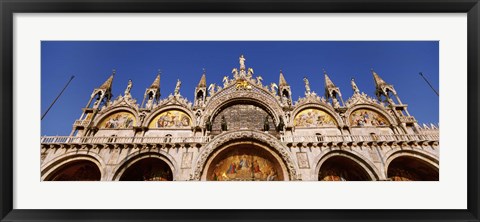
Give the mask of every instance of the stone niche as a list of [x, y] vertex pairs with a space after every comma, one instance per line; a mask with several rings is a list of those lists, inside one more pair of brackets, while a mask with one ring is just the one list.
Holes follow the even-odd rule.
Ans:
[[264, 123], [266, 115], [268, 118], [270, 128], [269, 132], [275, 133], [275, 124], [271, 115], [262, 108], [258, 106], [251, 104], [236, 104], [225, 107], [214, 117], [212, 129], [213, 133], [217, 133], [221, 132], [221, 126], [222, 116], [224, 116], [228, 127], [228, 131], [245, 129], [254, 130], [258, 130], [263, 131]]

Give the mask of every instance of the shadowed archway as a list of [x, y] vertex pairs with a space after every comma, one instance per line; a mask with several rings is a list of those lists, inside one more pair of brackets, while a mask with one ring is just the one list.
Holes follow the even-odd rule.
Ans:
[[439, 173], [438, 168], [418, 158], [413, 157], [409, 156], [401, 156], [392, 160], [388, 167], [387, 176], [389, 180], [396, 181], [439, 181]]
[[364, 169], [364, 168], [354, 161], [346, 157], [342, 156], [334, 156], [327, 159], [322, 165], [320, 169], [318, 177], [320, 181], [368, 181], [373, 180], [369, 175]]
[[66, 164], [60, 167], [44, 180], [51, 181], [100, 181], [101, 177], [101, 173], [99, 169], [96, 164], [90, 161], [86, 160], [78, 160]]
[[172, 171], [167, 163], [160, 159], [153, 157], [145, 158], [138, 161], [133, 164], [127, 168], [120, 178], [120, 181], [173, 181], [173, 176]]

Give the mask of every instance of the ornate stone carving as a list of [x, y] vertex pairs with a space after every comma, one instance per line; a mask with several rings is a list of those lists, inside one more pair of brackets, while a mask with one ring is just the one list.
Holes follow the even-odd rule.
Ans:
[[268, 134], [258, 132], [250, 131], [236, 131], [234, 132], [230, 132], [220, 135], [205, 145], [203, 150], [196, 161], [195, 171], [192, 180], [200, 180], [205, 166], [206, 162], [212, 153], [218, 148], [230, 141], [243, 139], [244, 140], [250, 140], [263, 142], [276, 151], [277, 151], [287, 167], [290, 180], [299, 180], [301, 179], [297, 173], [297, 169], [294, 162], [291, 157], [291, 155], [288, 151], [286, 147], [282, 144], [274, 137]]

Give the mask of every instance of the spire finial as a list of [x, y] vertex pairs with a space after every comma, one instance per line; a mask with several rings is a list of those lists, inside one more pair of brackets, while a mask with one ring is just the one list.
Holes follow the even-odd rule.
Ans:
[[203, 69], [203, 73], [199, 82], [197, 86], [198, 87], [206, 87], [206, 71], [204, 67]]
[[279, 86], [288, 86], [288, 83], [287, 83], [285, 78], [284, 77], [282, 69], [280, 69], [279, 80]]
[[114, 75], [115, 75], [115, 69], [113, 69], [112, 72], [111, 76], [98, 88], [103, 89], [109, 90], [110, 89], [111, 89], [112, 84]]
[[157, 75], [155, 79], [150, 87], [150, 88], [154, 88], [156, 89], [160, 88], [160, 79], [161, 71], [159, 68]]

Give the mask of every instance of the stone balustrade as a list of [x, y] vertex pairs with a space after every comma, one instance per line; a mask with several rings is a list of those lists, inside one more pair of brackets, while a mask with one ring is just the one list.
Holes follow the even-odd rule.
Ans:
[[304, 136], [281, 136], [281, 141], [285, 143], [293, 143], [297, 142], [301, 143], [306, 142], [311, 142], [315, 143], [320, 142], [327, 143], [334, 142], [332, 143], [349, 142], [386, 142], [439, 142], [439, 134], [397, 134], [381, 135], [373, 134], [371, 135], [326, 135]]
[[[280, 141], [283, 143], [320, 143], [318, 142], [327, 143], [348, 143], [353, 142], [358, 143], [381, 142], [419, 142], [417, 143], [426, 142], [439, 142], [439, 134], [397, 134], [381, 135], [373, 134], [371, 135], [326, 135], [304, 136], [280, 136]], [[132, 144], [164, 144], [187, 143], [191, 143], [204, 144], [210, 141], [211, 136], [183, 137], [101, 137], [80, 137], [58, 136], [45, 136], [41, 138], [41, 144], [123, 144], [127, 143]]]
[[41, 138], [41, 144], [129, 144], [162, 144], [185, 143], [197, 143], [201, 144], [209, 141], [209, 137], [204, 136], [196, 137], [140, 137], [80, 137], [58, 136], [45, 136]]

